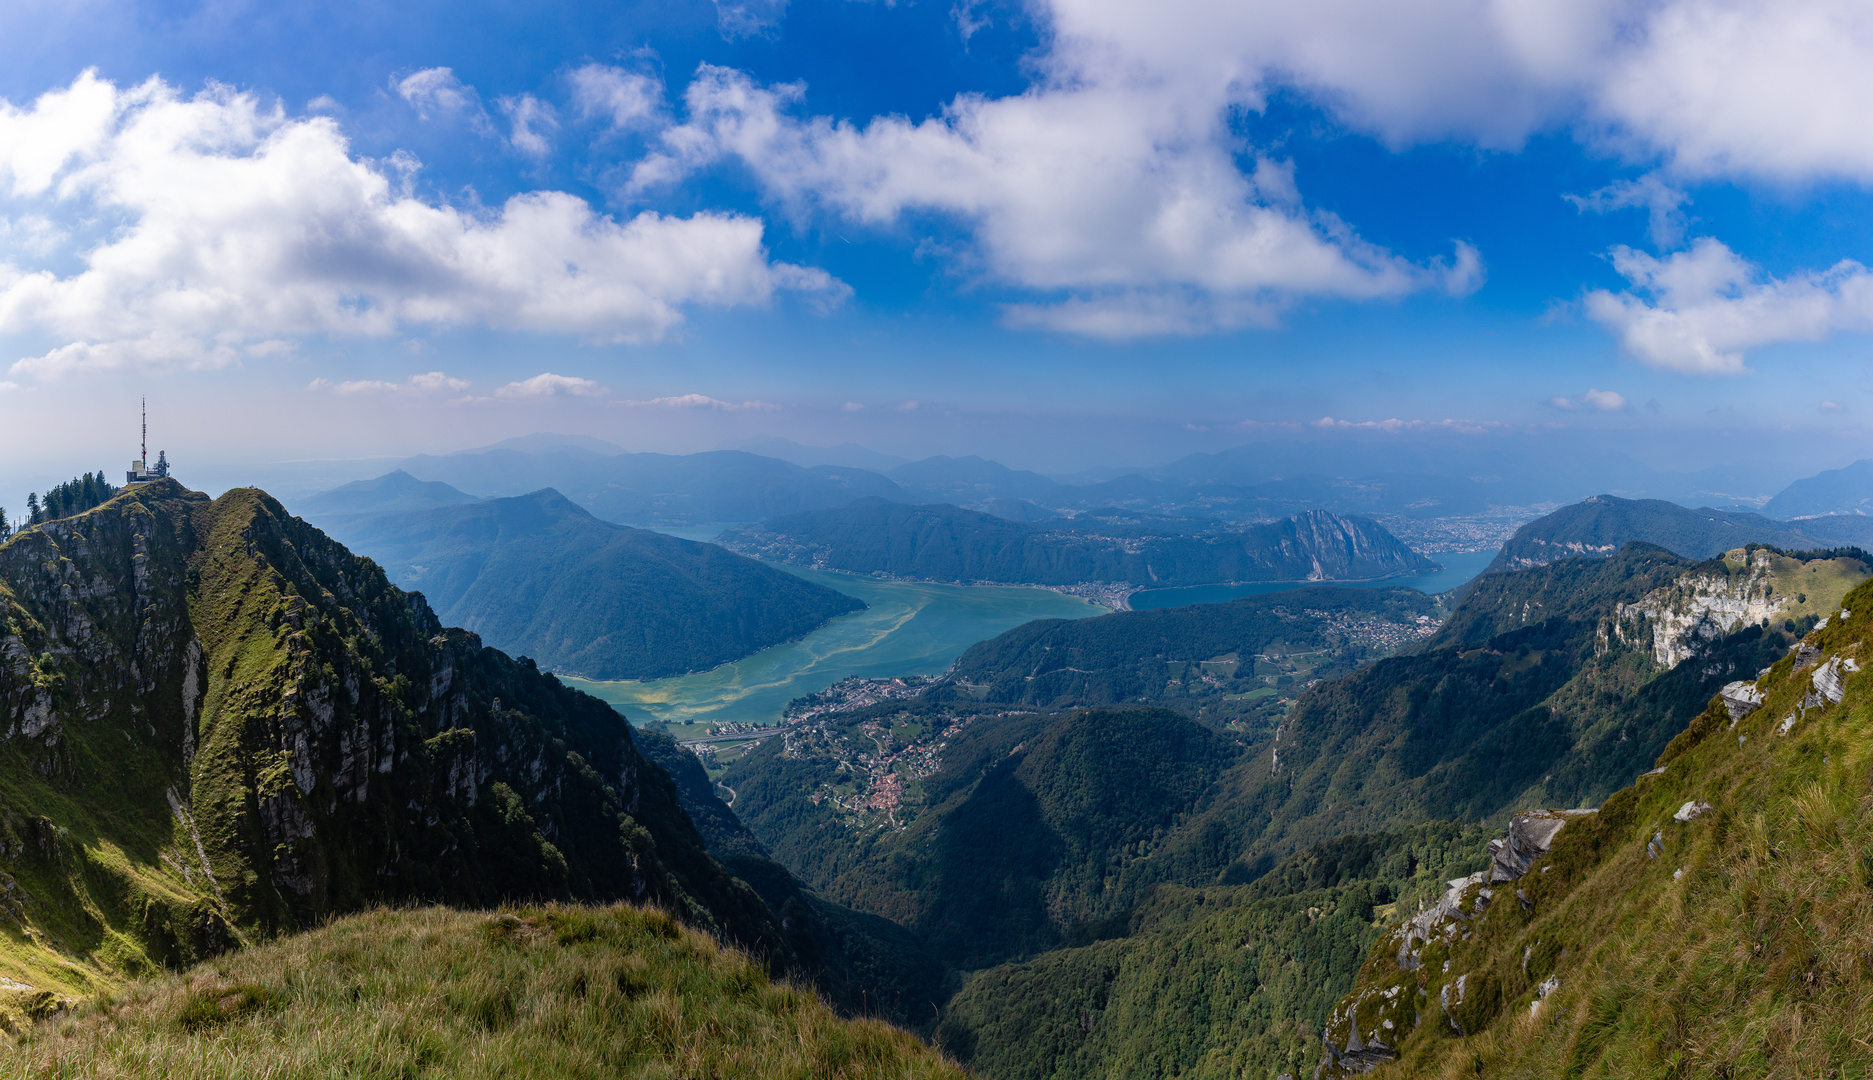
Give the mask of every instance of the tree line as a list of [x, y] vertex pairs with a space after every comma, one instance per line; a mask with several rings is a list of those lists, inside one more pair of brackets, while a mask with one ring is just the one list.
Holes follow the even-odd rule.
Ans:
[[81, 513], [107, 501], [121, 490], [106, 479], [102, 469], [94, 473], [86, 473], [67, 482], [55, 486], [42, 493], [28, 493], [25, 516], [17, 522], [10, 519], [4, 508], [0, 506], [0, 540], [17, 530]]

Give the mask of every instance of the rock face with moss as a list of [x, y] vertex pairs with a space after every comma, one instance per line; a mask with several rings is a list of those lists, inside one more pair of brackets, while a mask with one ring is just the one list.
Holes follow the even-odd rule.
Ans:
[[530, 898], [654, 901], [781, 962], [790, 951], [761, 900], [709, 858], [666, 773], [638, 754], [623, 719], [608, 707], [438, 621], [425, 602], [252, 488], [211, 499], [165, 480], [136, 488], [91, 511], [20, 532], [0, 551], [0, 934], [0, 975], [35, 986], [73, 990], [154, 964], [176, 964], [374, 902], [415, 900], [475, 904]]

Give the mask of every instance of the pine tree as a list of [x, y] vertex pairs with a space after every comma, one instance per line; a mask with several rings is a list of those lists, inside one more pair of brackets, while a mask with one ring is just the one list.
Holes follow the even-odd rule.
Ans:
[[35, 525], [40, 524], [43, 519], [42, 512], [37, 494], [29, 492], [27, 500], [28, 524]]
[[4, 507], [0, 507], [0, 541], [6, 539], [12, 533], [12, 525], [8, 518]]

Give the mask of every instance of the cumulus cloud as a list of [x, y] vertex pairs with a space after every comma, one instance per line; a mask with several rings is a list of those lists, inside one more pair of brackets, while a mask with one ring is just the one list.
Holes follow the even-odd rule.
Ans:
[[564, 376], [552, 373], [542, 373], [531, 378], [506, 384], [495, 391], [496, 396], [508, 398], [532, 398], [562, 396], [596, 396], [607, 392], [605, 387], [594, 381], [579, 377]]
[[1612, 252], [1613, 267], [1634, 286], [1626, 291], [1592, 290], [1583, 299], [1587, 314], [1617, 334], [1623, 347], [1642, 362], [1665, 369], [1703, 376], [1747, 373], [1743, 355], [1749, 349], [1773, 343], [1820, 340], [1836, 330], [1873, 330], [1873, 276], [1861, 263], [1845, 260], [1822, 272], [1803, 272], [1780, 279], [1769, 277], [1714, 238], [1701, 238], [1686, 250], [1661, 258], [1621, 246]]
[[716, 410], [721, 411], [776, 411], [780, 407], [775, 404], [754, 400], [735, 403], [696, 393], [662, 397], [645, 400], [628, 400], [620, 403], [630, 407], [651, 407]]
[[573, 105], [583, 120], [603, 119], [612, 131], [626, 130], [654, 124], [662, 114], [664, 105], [662, 85], [659, 81], [647, 75], [605, 65], [589, 64], [574, 70], [569, 77]]
[[1591, 388], [1581, 394], [1573, 397], [1555, 397], [1548, 400], [1552, 407], [1565, 411], [1572, 411], [1583, 409], [1611, 412], [1624, 412], [1631, 408], [1629, 400], [1617, 392]]
[[502, 97], [497, 103], [509, 120], [511, 128], [508, 142], [517, 150], [530, 157], [543, 158], [553, 150], [552, 136], [559, 126], [556, 112], [552, 106], [530, 94], [523, 94], [516, 97]]
[[1194, 101], [1173, 89], [1077, 68], [1074, 82], [1005, 98], [959, 97], [939, 116], [916, 123], [901, 117], [878, 117], [863, 126], [794, 114], [805, 93], [798, 85], [762, 86], [736, 71], [704, 64], [685, 92], [687, 121], [661, 132], [659, 149], [636, 165], [628, 187], [634, 194], [658, 189], [718, 160], [732, 159], [753, 172], [771, 194], [800, 213], [815, 207], [884, 229], [917, 212], [940, 212], [968, 223], [986, 276], [1026, 289], [1066, 296], [1009, 308], [1010, 324], [1062, 329], [1108, 337], [1206, 331], [1268, 321], [1295, 297], [1392, 298], [1429, 288], [1464, 293], [1481, 284], [1481, 259], [1473, 247], [1457, 243], [1451, 261], [1415, 264], [1364, 241], [1338, 217], [1299, 206], [1291, 168], [1269, 161], [1247, 174], [1237, 166], [1222, 104], [1224, 86]]
[[1427, 0], [1407, 5], [1375, 0], [1325, 0], [1303, 5], [1274, 0], [1190, 0], [1144, 5], [1117, 0], [1049, 0], [1044, 10], [1057, 41], [1050, 59], [1056, 69], [1101, 56], [1170, 81], [1223, 77], [1237, 102], [1255, 108], [1272, 88], [1293, 87], [1309, 93], [1345, 122], [1395, 143], [1451, 137], [1510, 148], [1541, 129], [1571, 124], [1585, 141], [1660, 160], [1679, 176], [1756, 176], [1789, 182], [1833, 176], [1873, 180], [1873, 131], [1863, 121], [1873, 97], [1873, 10], [1858, 0]]
[[[685, 91], [685, 122], [664, 129], [655, 152], [636, 164], [625, 193], [642, 196], [719, 161], [736, 161], [795, 214], [817, 210], [886, 229], [924, 212], [950, 217], [968, 232], [957, 263], [964, 271], [1036, 294], [1004, 309], [1008, 325], [1116, 338], [1215, 331], [1268, 323], [1299, 298], [1389, 299], [1432, 289], [1463, 295], [1483, 281], [1480, 253], [1459, 244], [1446, 262], [1404, 257], [1363, 240], [1347, 223], [1305, 205], [1306, 178], [1244, 143], [1231, 117], [1264, 107], [1271, 93], [1299, 90], [1345, 124], [1397, 145], [1442, 138], [1512, 149], [1540, 130], [1570, 129], [1590, 147], [1659, 166], [1658, 173], [1577, 198], [1582, 210], [1645, 209], [1658, 246], [1676, 248], [1685, 233], [1683, 178], [1744, 177], [1791, 181], [1873, 178], [1873, 8], [1857, 0], [1327, 0], [1303, 5], [1280, 0], [1045, 0], [1035, 8], [1049, 46], [1033, 60], [1033, 85], [1012, 96], [960, 95], [929, 119], [884, 116], [856, 123], [811, 114], [801, 85], [761, 86], [739, 72], [703, 65]], [[719, 0], [724, 26], [758, 31], [785, 10], [779, 1], [740, 6]], [[957, 8], [958, 26], [974, 26], [973, 3]]]
[[[498, 208], [474, 212], [415, 199], [401, 175], [413, 161], [374, 162], [353, 156], [335, 119], [293, 117], [220, 85], [189, 97], [158, 79], [122, 90], [89, 74], [24, 108], [0, 102], [0, 172], [25, 210], [65, 220], [105, 217], [117, 224], [100, 242], [49, 266], [0, 261], [0, 332], [45, 334], [65, 342], [14, 364], [13, 373], [44, 377], [79, 368], [220, 366], [258, 355], [303, 334], [390, 335], [407, 326], [475, 326], [571, 334], [593, 342], [654, 342], [681, 323], [686, 306], [762, 305], [783, 289], [835, 302], [850, 290], [821, 271], [768, 261], [761, 220], [736, 214], [702, 213], [682, 218], [647, 212], [619, 222], [567, 192], [541, 191], [516, 196]], [[440, 101], [448, 84], [432, 79], [416, 97]]]

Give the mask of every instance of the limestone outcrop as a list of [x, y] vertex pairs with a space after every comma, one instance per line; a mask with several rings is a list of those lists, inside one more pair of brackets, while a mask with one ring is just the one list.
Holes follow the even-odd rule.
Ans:
[[[1501, 888], [1525, 876], [1551, 851], [1556, 838], [1568, 823], [1596, 810], [1532, 810], [1513, 816], [1507, 836], [1489, 842], [1490, 865], [1476, 873], [1450, 880], [1437, 903], [1413, 916], [1374, 947], [1374, 956], [1390, 956], [1402, 978], [1370, 980], [1362, 975], [1366, 988], [1348, 995], [1331, 1014], [1323, 1032], [1323, 1055], [1313, 1080], [1332, 1080], [1366, 1072], [1393, 1058], [1396, 1040], [1435, 1011], [1452, 1034], [1466, 1034], [1466, 1019], [1474, 1004], [1471, 972], [1450, 973], [1448, 960], [1440, 970], [1425, 968], [1442, 946], [1470, 938], [1474, 927], [1500, 899]], [[1531, 903], [1519, 888], [1511, 897], [1525, 907]]]
[[1648, 643], [1655, 663], [1670, 669], [1695, 655], [1705, 645], [1742, 628], [1771, 618], [1791, 607], [1796, 598], [1777, 592], [1775, 577], [1777, 555], [1766, 549], [1731, 553], [1724, 569], [1689, 572], [1633, 603], [1618, 605], [1611, 632], [1622, 642]]

